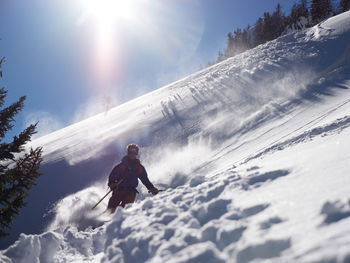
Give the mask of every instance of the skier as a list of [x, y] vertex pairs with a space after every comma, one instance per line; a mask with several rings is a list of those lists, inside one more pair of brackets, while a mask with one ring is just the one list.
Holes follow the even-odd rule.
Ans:
[[107, 209], [112, 213], [114, 213], [117, 207], [122, 205], [123, 209], [127, 203], [134, 203], [136, 194], [138, 192], [136, 188], [138, 184], [138, 179], [142, 180], [141, 181], [154, 196], [158, 193], [158, 189], [149, 181], [145, 168], [141, 165], [140, 160], [136, 158], [138, 154], [139, 150], [139, 146], [136, 144], [129, 144], [126, 149], [127, 149], [127, 155], [123, 157], [121, 163], [114, 167], [109, 176], [108, 186], [113, 190], [112, 196], [109, 201]]

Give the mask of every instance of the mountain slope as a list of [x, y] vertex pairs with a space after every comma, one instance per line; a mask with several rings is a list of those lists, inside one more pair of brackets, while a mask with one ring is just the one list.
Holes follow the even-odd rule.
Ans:
[[[346, 262], [350, 260], [349, 246], [350, 186], [348, 162], [350, 155], [349, 146], [350, 104], [350, 11], [332, 18], [310, 29], [284, 36], [117, 107], [105, 114], [101, 114], [36, 140], [33, 145], [44, 145], [45, 174], [28, 202], [28, 206], [14, 226], [17, 232], [39, 233], [46, 222], [46, 230], [43, 234], [29, 235], [22, 234], [17, 242], [0, 253], [0, 258], [5, 262], [72, 262], [91, 261], [116, 262], [248, 262], [269, 259], [273, 262]], [[124, 144], [136, 140], [142, 147], [142, 160], [153, 182], [167, 190], [154, 197], [149, 197], [141, 185], [137, 202], [132, 206], [116, 212], [111, 221], [101, 226], [101, 220], [111, 219], [98, 216], [105, 209], [106, 203], [101, 204], [95, 213], [89, 210], [106, 191], [106, 178], [113, 165], [122, 157]], [[50, 203], [59, 200], [46, 220], [41, 218]]]

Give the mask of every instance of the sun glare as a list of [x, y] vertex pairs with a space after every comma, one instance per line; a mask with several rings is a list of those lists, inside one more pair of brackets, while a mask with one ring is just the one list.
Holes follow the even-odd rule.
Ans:
[[134, 1], [118, 0], [81, 0], [81, 3], [84, 10], [83, 20], [88, 20], [93, 21], [97, 28], [99, 32], [99, 38], [103, 45], [112, 38], [116, 30], [126, 23], [129, 22], [135, 18], [136, 7], [137, 7]]
[[130, 62], [130, 55], [133, 60], [141, 54], [153, 54], [155, 53], [165, 61], [170, 61], [174, 64], [180, 61], [188, 58], [195, 53], [200, 42], [204, 27], [200, 13], [200, 6], [197, 0], [191, 1], [190, 7], [182, 1], [142, 0], [78, 0], [79, 15], [76, 24], [82, 28], [88, 44], [91, 48], [89, 54], [91, 58], [91, 77], [97, 89], [108, 86], [113, 87], [117, 86], [118, 81], [122, 82], [124, 77], [128, 77], [126, 73]]
[[94, 68], [95, 66], [94, 74], [100, 85], [104, 82], [107, 83], [111, 77], [112, 72], [116, 64], [120, 63], [121, 55], [120, 46], [121, 32], [125, 26], [134, 21], [136, 17], [137, 7], [137, 1], [119, 0], [80, 0], [80, 5], [82, 9], [82, 14], [77, 23], [81, 25], [86, 23], [92, 26], [93, 32], [91, 35], [94, 39], [96, 44], [96, 48], [94, 54]]
[[118, 0], [81, 0], [80, 2], [83, 9], [83, 14], [79, 20], [79, 24], [84, 24], [82, 23], [88, 22], [96, 27], [97, 31], [97, 40], [99, 43], [100, 48], [109, 48], [105, 47], [112, 44], [114, 36], [123, 28], [135, 20], [138, 7], [138, 1]]
[[135, 6], [133, 4], [134, 1], [120, 0], [85, 0], [84, 3], [88, 16], [92, 16], [97, 22], [104, 26], [110, 26], [119, 20], [129, 20], [133, 19], [133, 14], [135, 10]]

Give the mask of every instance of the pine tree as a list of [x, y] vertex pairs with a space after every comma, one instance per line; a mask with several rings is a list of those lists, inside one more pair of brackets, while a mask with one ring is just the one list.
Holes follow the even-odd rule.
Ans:
[[263, 26], [263, 43], [267, 42], [274, 39], [273, 34], [273, 26], [274, 28], [273, 22], [271, 16], [271, 14], [267, 12], [264, 13]]
[[307, 4], [307, 0], [300, 0], [299, 8], [300, 10], [300, 16], [307, 17], [309, 16], [309, 10]]
[[219, 50], [217, 59], [216, 63], [222, 62], [225, 58], [224, 59], [224, 54], [220, 51]]
[[330, 0], [312, 0], [311, 5], [311, 15], [313, 23], [316, 24], [318, 23], [329, 16], [332, 12], [333, 11], [332, 6]]
[[244, 29], [242, 38], [244, 43], [245, 43], [245, 47], [247, 51], [249, 49], [252, 48], [251, 37], [249, 33], [251, 30], [251, 26], [248, 24], [246, 28]]
[[[287, 23], [290, 28], [294, 30], [296, 29], [299, 30], [309, 26], [309, 11], [307, 5], [307, 0], [300, 0], [300, 4], [295, 3], [293, 4]], [[300, 21], [303, 20], [305, 21]]]
[[[227, 46], [225, 50], [224, 54], [220, 53], [218, 54], [223, 56], [222, 57], [223, 59], [234, 56], [245, 51], [250, 48], [251, 44], [250, 45], [250, 40], [248, 35], [248, 31], [250, 28], [249, 24], [242, 32], [242, 29], [238, 28], [234, 30], [233, 34], [229, 31], [228, 36]], [[220, 56], [218, 57], [218, 63], [219, 61]]]
[[341, 0], [340, 4], [341, 12], [345, 12], [349, 10], [350, 10], [350, 0]]
[[[24, 145], [30, 141], [31, 137], [35, 132], [36, 124], [28, 127], [17, 136], [14, 136], [13, 140], [9, 143], [5, 142], [5, 135], [13, 126], [14, 117], [23, 107], [25, 96], [21, 97], [18, 101], [3, 109], [2, 110], [7, 92], [3, 87], [0, 90], [0, 237], [8, 235], [7, 231], [10, 229], [14, 218], [20, 213], [20, 209], [26, 205], [24, 201], [25, 197], [28, 196], [30, 188], [37, 183], [35, 180], [42, 174], [38, 171], [40, 166], [41, 160], [42, 148], [30, 149], [29, 153], [25, 151]], [[0, 68], [4, 61], [4, 57], [0, 62]], [[2, 73], [0, 70], [0, 77]]]
[[225, 55], [223, 55], [227, 58], [234, 56], [234, 38], [231, 32], [229, 32], [227, 36], [228, 40], [227, 41], [227, 45], [225, 51]]
[[254, 37], [254, 41], [253, 45], [256, 46], [260, 45], [260, 44], [264, 43], [263, 39], [263, 35], [264, 23], [263, 19], [260, 17], [257, 21], [254, 27], [253, 35]]
[[280, 4], [278, 4], [275, 11], [273, 13], [271, 17], [272, 25], [272, 29], [271, 27], [272, 33], [272, 38], [275, 39], [282, 35], [282, 34], [285, 29], [285, 17], [283, 13], [282, 12], [282, 8]]
[[238, 28], [234, 31], [234, 35], [235, 55], [241, 53], [245, 50], [243, 41], [243, 34], [242, 29]]

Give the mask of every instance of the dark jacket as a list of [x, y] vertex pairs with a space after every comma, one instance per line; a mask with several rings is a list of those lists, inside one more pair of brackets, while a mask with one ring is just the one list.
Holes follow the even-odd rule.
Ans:
[[143, 184], [149, 189], [155, 186], [149, 181], [147, 173], [144, 167], [143, 167], [138, 159], [132, 160], [126, 156], [122, 159], [121, 163], [114, 167], [109, 176], [109, 180], [108, 184], [109, 186], [113, 183], [115, 183], [122, 179], [123, 180], [116, 191], [130, 191], [137, 192], [136, 188], [138, 185], [138, 179], [140, 179]]

